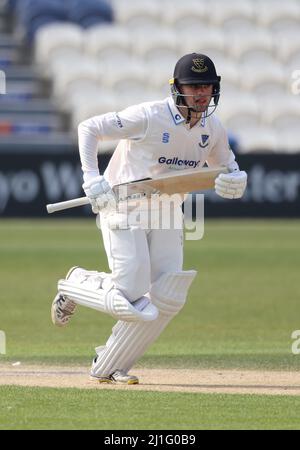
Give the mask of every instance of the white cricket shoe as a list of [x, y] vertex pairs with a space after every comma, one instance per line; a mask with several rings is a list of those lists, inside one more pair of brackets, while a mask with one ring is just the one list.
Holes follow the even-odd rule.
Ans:
[[111, 374], [111, 375], [106, 377], [96, 376], [91, 374], [89, 378], [93, 381], [97, 381], [100, 384], [123, 384], [132, 385], [139, 384], [139, 380], [136, 376], [127, 374], [125, 371], [121, 370], [116, 370], [116, 371]]
[[[53, 324], [57, 326], [62, 327], [67, 325], [71, 317], [74, 313], [76, 307], [76, 303], [70, 300], [66, 297], [59, 293], [58, 293], [53, 301], [51, 309], [51, 317]], [[77, 266], [73, 266], [68, 272], [65, 279], [70, 279], [71, 275], [75, 276], [79, 268], [80, 272], [82, 269]]]
[[[139, 384], [139, 380], [136, 376], [127, 374], [124, 370], [115, 370], [111, 375], [107, 376], [100, 376], [95, 374], [91, 370], [90, 376], [90, 380], [98, 382], [100, 384], [125, 384], [130, 385]], [[96, 361], [96, 357], [94, 361], [95, 363]]]

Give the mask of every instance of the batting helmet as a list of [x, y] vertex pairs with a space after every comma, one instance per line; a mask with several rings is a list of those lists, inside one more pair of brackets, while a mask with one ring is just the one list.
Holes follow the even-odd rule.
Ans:
[[[179, 59], [175, 66], [173, 78], [170, 81], [172, 95], [176, 105], [179, 106], [187, 107], [185, 99], [186, 95], [183, 95], [180, 91], [180, 85], [187, 85], [197, 84], [201, 85], [213, 85], [212, 99], [214, 104], [208, 106], [205, 115], [207, 117], [213, 113], [218, 104], [220, 96], [220, 85], [221, 77], [217, 75], [215, 66], [212, 60], [207, 55], [196, 53], [191, 54], [188, 54]], [[213, 109], [208, 115], [208, 109], [213, 107]], [[190, 109], [193, 111], [193, 107], [188, 107]]]

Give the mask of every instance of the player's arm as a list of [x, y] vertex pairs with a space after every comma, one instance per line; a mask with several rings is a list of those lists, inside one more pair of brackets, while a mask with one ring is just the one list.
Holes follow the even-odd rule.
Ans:
[[207, 159], [207, 164], [210, 166], [226, 166], [229, 170], [229, 174], [221, 174], [216, 178], [215, 185], [215, 190], [218, 195], [224, 198], [235, 199], [241, 198], [245, 191], [247, 184], [247, 173], [244, 171], [240, 171], [239, 166], [235, 159], [235, 155], [230, 148], [226, 131], [220, 123], [218, 123], [216, 141]]
[[84, 181], [83, 188], [92, 205], [93, 212], [97, 213], [108, 203], [115, 203], [115, 196], [111, 188], [108, 183], [102, 175], [100, 175], [98, 163], [98, 145], [103, 141], [126, 139], [142, 139], [145, 135], [147, 130], [148, 124], [146, 113], [141, 106], [132, 106], [118, 113], [114, 112], [98, 116], [93, 117], [81, 123], [78, 128], [78, 135], [79, 149]]

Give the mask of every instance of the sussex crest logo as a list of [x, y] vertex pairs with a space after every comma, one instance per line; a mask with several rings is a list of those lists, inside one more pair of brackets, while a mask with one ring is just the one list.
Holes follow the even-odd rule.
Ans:
[[203, 148], [207, 147], [209, 145], [208, 138], [209, 140], [209, 135], [204, 134], [202, 135], [201, 136], [201, 142], [199, 144], [200, 147]]
[[202, 73], [207, 71], [208, 69], [209, 68], [205, 65], [205, 61], [204, 58], [196, 58], [194, 59], [193, 60], [193, 65], [191, 68], [192, 71], [198, 73]]

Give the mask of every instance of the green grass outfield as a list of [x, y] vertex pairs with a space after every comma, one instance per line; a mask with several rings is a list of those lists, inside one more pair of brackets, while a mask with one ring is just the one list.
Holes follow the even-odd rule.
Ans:
[[[188, 303], [160, 338], [137, 364], [144, 367], [205, 368], [232, 368], [282, 370], [300, 370], [300, 355], [292, 355], [292, 331], [300, 329], [300, 287], [299, 278], [300, 256], [300, 221], [286, 221], [206, 220], [204, 238], [199, 241], [185, 241], [185, 269], [195, 268], [200, 272], [191, 288]], [[93, 220], [62, 220], [50, 218], [38, 221], [0, 220], [0, 280], [1, 303], [0, 329], [5, 331], [7, 339], [7, 356], [0, 355], [0, 362], [42, 362], [52, 364], [80, 364], [89, 367], [95, 346], [102, 344], [108, 336], [114, 321], [109, 317], [81, 307], [67, 329], [57, 329], [51, 324], [49, 312], [51, 303], [56, 291], [56, 282], [72, 265], [80, 265], [90, 269], [107, 270], [107, 265], [101, 238]], [[190, 416], [191, 428], [230, 428], [281, 427], [300, 428], [298, 397], [282, 397], [162, 393], [141, 393], [102, 391], [100, 400], [112, 404], [119, 401], [143, 405], [148, 398], [154, 400], [148, 404], [164, 404], [166, 396], [178, 411], [186, 409], [190, 404], [184, 424]], [[61, 395], [54, 389], [0, 387], [0, 427], [34, 427], [34, 413], [28, 409], [28, 422], [23, 418], [24, 404], [22, 398], [29, 395], [33, 404], [40, 404], [37, 426], [45, 423], [41, 415], [44, 407], [46, 421], [52, 397]], [[95, 403], [100, 395], [96, 391], [64, 390], [60, 392], [68, 406], [75, 405], [85, 411], [85, 419], [68, 420], [66, 427], [88, 428], [88, 405]], [[156, 420], [150, 407], [143, 419], [154, 428], [176, 428], [177, 418], [167, 413], [164, 424]], [[58, 413], [60, 418], [69, 416], [68, 408], [62, 405]], [[133, 422], [128, 417], [118, 427], [129, 429]], [[19, 399], [20, 409], [14, 407], [8, 414], [5, 405], [17, 404]], [[203, 404], [210, 404], [208, 415], [204, 417]], [[116, 418], [112, 409], [110, 422], [116, 425]], [[249, 422], [242, 405], [248, 405]], [[218, 404], [229, 405], [221, 413]], [[285, 412], [284, 418], [279, 416], [279, 407]], [[102, 427], [95, 416], [93, 425]], [[59, 426], [58, 422], [53, 421], [52, 427]], [[138, 428], [143, 428], [142, 422], [138, 422]], [[109, 426], [104, 420], [103, 428]]]
[[60, 429], [145, 430], [158, 430], [162, 429], [173, 430], [228, 429], [299, 429], [299, 422], [300, 404], [298, 397], [280, 396], [202, 394], [137, 392], [113, 391], [102, 390], [98, 391], [71, 389], [4, 387], [0, 387], [0, 429]]

